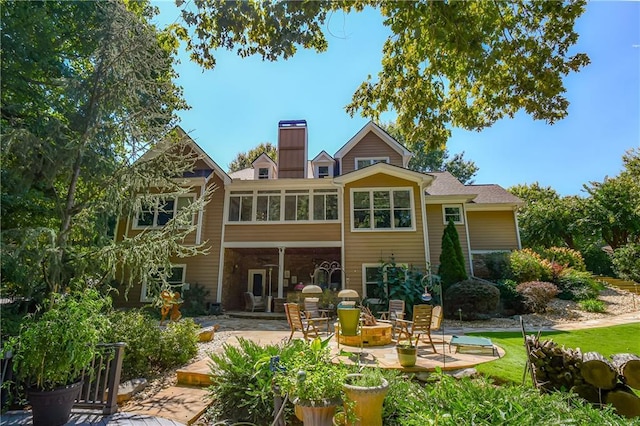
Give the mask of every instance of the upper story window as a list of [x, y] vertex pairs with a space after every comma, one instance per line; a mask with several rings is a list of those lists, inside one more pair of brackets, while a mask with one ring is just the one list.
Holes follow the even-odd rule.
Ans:
[[313, 200], [313, 220], [338, 220], [338, 199], [337, 190], [330, 189], [328, 190], [318, 190], [314, 191]]
[[236, 192], [232, 192], [230, 196], [228, 221], [232, 222], [239, 222], [252, 221], [253, 209], [253, 191], [238, 191]]
[[285, 193], [285, 221], [309, 221], [309, 191], [303, 190], [287, 190]]
[[329, 175], [329, 166], [318, 166], [318, 172], [317, 177], [320, 178], [328, 177]]
[[280, 221], [280, 212], [281, 198], [280, 191], [258, 191], [256, 207], [256, 221]]
[[408, 188], [396, 189], [369, 189], [365, 190], [355, 189], [352, 190], [352, 230], [414, 230], [413, 207], [413, 201], [412, 190]]
[[360, 169], [379, 162], [389, 163], [389, 157], [368, 157], [364, 158], [359, 157], [355, 158], [355, 166], [356, 170]]
[[166, 225], [169, 221], [175, 217], [180, 210], [190, 205], [195, 200], [195, 195], [190, 194], [182, 195], [175, 198], [167, 198], [165, 199], [157, 198], [153, 203], [143, 204], [139, 213], [136, 215], [133, 228], [158, 228]]
[[269, 168], [267, 167], [260, 167], [258, 170], [258, 179], [269, 179]]
[[443, 205], [443, 221], [446, 225], [450, 220], [454, 222], [454, 224], [464, 224], [464, 217], [462, 211], [462, 205]]

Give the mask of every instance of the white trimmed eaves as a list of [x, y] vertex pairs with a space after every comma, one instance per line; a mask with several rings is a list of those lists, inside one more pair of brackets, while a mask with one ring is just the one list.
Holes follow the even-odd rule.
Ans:
[[352, 182], [377, 174], [384, 174], [411, 181], [425, 185], [433, 181], [434, 177], [430, 175], [406, 169], [385, 163], [377, 163], [370, 166], [344, 174], [333, 179], [335, 183], [343, 185]]
[[372, 121], [369, 121], [365, 126], [344, 145], [338, 150], [334, 156], [337, 159], [341, 159], [363, 139], [369, 132], [373, 132], [375, 134], [403, 157], [406, 161], [413, 156], [413, 154]]
[[464, 207], [469, 211], [511, 211], [517, 208], [521, 204], [511, 203], [494, 203], [478, 204], [471, 202]]
[[454, 203], [469, 203], [478, 196], [475, 194], [459, 194], [443, 195], [439, 195], [435, 196], [426, 194], [425, 197], [425, 204], [441, 204], [445, 203], [449, 204]]
[[312, 163], [325, 162], [334, 162], [335, 160], [334, 158], [325, 151], [323, 150], [313, 159], [311, 161]]
[[258, 165], [263, 164], [268, 164], [276, 168], [276, 164], [266, 153], [262, 153], [261, 155], [252, 162], [252, 166]]

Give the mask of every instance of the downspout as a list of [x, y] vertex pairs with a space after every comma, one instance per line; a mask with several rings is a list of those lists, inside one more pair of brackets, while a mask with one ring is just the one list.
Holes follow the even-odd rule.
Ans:
[[345, 289], [346, 280], [345, 257], [345, 232], [344, 225], [345, 227], [344, 212], [345, 205], [344, 198], [344, 187], [340, 184], [336, 184], [332, 177], [332, 185], [337, 187], [339, 190], [339, 218], [341, 229], [341, 285], [342, 289]]
[[221, 220], [221, 224], [222, 228], [221, 233], [221, 240], [219, 246], [220, 250], [219, 259], [219, 267], [217, 288], [216, 295], [216, 302], [221, 304], [222, 300], [222, 287], [224, 268], [225, 239], [226, 221], [228, 215], [229, 197], [229, 193], [226, 189], [227, 183], [226, 185], [223, 180], [224, 199], [223, 208], [223, 216]]
[[423, 237], [425, 252], [425, 265], [428, 270], [425, 270], [425, 274], [431, 269], [429, 240], [428, 231], [426, 209], [425, 189], [421, 183], [420, 188], [420, 199], [422, 215], [423, 227]]
[[519, 230], [519, 226], [517, 214], [517, 207], [514, 207], [513, 209], [514, 221], [516, 230], [517, 246], [518, 250], [522, 250], [521, 241]]
[[467, 244], [468, 252], [469, 266], [470, 276], [473, 277], [474, 275], [473, 264], [470, 243], [470, 236], [468, 228], [468, 220], [466, 207], [466, 203], [462, 203], [462, 207], [464, 211], [465, 224], [465, 228]]

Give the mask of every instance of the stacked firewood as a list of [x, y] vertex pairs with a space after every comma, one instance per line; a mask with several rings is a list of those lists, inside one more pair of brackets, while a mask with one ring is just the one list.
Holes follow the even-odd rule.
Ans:
[[540, 389], [548, 392], [553, 391], [570, 390], [590, 402], [598, 405], [611, 404], [619, 414], [628, 417], [640, 417], [640, 399], [630, 388], [640, 389], [640, 357], [633, 354], [616, 354], [611, 356], [611, 361], [596, 352], [581, 353], [580, 349], [566, 348], [558, 345], [552, 340], [541, 341], [537, 336], [527, 335], [526, 342], [530, 372], [535, 385]]

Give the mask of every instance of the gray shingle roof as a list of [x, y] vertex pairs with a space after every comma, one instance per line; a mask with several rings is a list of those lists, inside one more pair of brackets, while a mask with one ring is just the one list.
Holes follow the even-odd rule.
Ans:
[[519, 204], [523, 201], [498, 185], [494, 184], [464, 185], [449, 172], [428, 172], [436, 178], [430, 186], [426, 188], [426, 194], [433, 196], [458, 195], [477, 195], [472, 202], [474, 204]]

